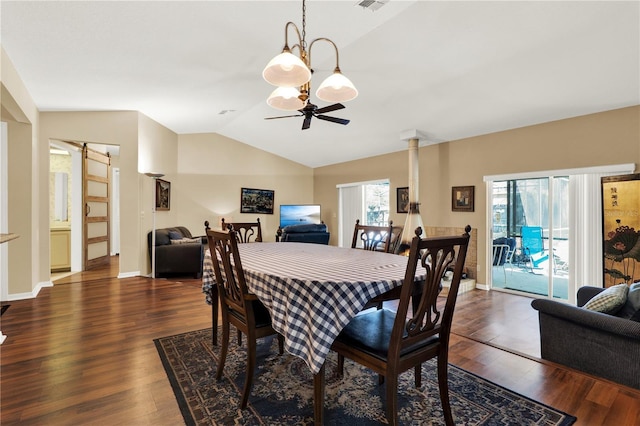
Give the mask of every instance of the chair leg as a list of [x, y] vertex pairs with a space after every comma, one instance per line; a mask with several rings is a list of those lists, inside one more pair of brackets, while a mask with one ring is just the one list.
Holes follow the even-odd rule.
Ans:
[[284, 339], [282, 335], [278, 334], [277, 333], [278, 342], [279, 354], [282, 355], [283, 355], [284, 351]]
[[421, 387], [421, 380], [422, 366], [423, 365], [419, 364], [414, 367], [414, 377], [415, 387], [417, 388]]
[[386, 379], [386, 405], [387, 403], [386, 411], [386, 415], [389, 425], [394, 426], [398, 425], [397, 416], [397, 390], [398, 376], [393, 372], [388, 372]]
[[237, 332], [237, 346], [240, 347], [242, 343], [242, 333], [239, 329]]
[[241, 403], [241, 409], [245, 409], [247, 405], [248, 399], [252, 385], [254, 371], [256, 359], [256, 339], [254, 335], [247, 335], [247, 361], [245, 383], [244, 385]]
[[448, 378], [448, 355], [446, 352], [438, 354], [437, 367], [438, 382], [441, 400], [446, 426], [453, 426], [454, 424], [450, 403], [449, 399]]
[[337, 369], [338, 377], [342, 378], [344, 373], [344, 361], [345, 357], [343, 355], [339, 354], [338, 353], [337, 365]]
[[384, 384], [385, 380], [385, 376], [381, 374], [378, 374], [378, 384], [379, 386], [383, 384]]
[[220, 358], [216, 374], [216, 379], [219, 380], [222, 376], [224, 365], [226, 361], [227, 351], [228, 351], [229, 337], [230, 332], [229, 328], [229, 324], [225, 317], [223, 319], [222, 334], [222, 338], [220, 354]]
[[218, 322], [218, 296], [217, 287], [214, 291], [214, 287], [212, 287], [210, 294], [212, 306], [212, 343], [214, 347], [217, 346]]

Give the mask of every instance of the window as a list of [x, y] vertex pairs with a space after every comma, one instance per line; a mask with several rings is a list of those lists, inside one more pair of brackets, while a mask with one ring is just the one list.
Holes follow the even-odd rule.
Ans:
[[388, 224], [389, 216], [389, 180], [338, 185], [339, 195], [339, 246], [344, 247], [350, 247], [352, 239], [355, 222], [358, 218], [361, 224], [383, 226]]

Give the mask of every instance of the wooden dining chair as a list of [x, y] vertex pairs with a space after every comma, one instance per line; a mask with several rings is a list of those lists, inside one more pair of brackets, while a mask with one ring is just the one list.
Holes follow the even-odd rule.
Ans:
[[229, 225], [231, 225], [236, 233], [237, 239], [239, 243], [259, 242], [263, 241], [262, 237], [262, 233], [260, 220], [261, 219], [257, 218], [256, 222], [225, 222], [224, 218], [221, 219], [222, 230], [227, 230]]
[[[450, 329], [470, 236], [471, 228], [468, 224], [462, 236], [433, 237], [421, 239], [421, 228], [416, 229], [416, 235], [412, 240], [408, 262], [400, 297], [397, 312], [386, 309], [376, 310], [358, 315], [343, 329], [332, 345], [332, 349], [338, 353], [338, 371], [342, 376], [345, 356], [385, 377], [386, 387], [386, 416], [390, 425], [397, 425], [397, 387], [399, 374], [413, 367], [416, 387], [421, 386], [421, 363], [437, 356], [437, 373], [441, 400], [446, 424], [453, 425], [448, 388], [448, 352]], [[453, 267], [453, 276], [444, 307], [437, 303], [443, 275]], [[427, 276], [423, 283], [414, 281], [418, 264], [427, 269]], [[409, 308], [414, 287], [423, 285], [419, 303], [412, 303], [411, 314]]]
[[[388, 226], [361, 225], [358, 218], [355, 225], [351, 248], [357, 248], [360, 240], [364, 250], [377, 251], [382, 251], [386, 253], [396, 253], [399, 249], [403, 227], [399, 226], [393, 226], [393, 222], [391, 219]], [[369, 301], [363, 309], [374, 307], [381, 310], [384, 301], [397, 300], [397, 291], [381, 295]]]
[[[225, 222], [225, 218], [221, 218], [221, 227], [223, 231], [228, 231], [230, 226], [236, 233], [237, 240], [239, 243], [262, 242], [262, 233], [260, 219], [257, 218], [256, 222]], [[213, 340], [214, 347], [217, 345], [217, 336], [218, 312], [217, 303], [215, 303], [218, 299], [217, 289], [212, 288], [211, 296], [212, 304], [212, 312]], [[242, 333], [238, 331], [237, 343], [239, 347], [242, 342]], [[209, 222], [205, 220], [205, 232], [210, 229]]]
[[226, 360], [229, 343], [230, 325], [234, 325], [238, 331], [247, 336], [247, 354], [245, 382], [240, 407], [246, 408], [255, 370], [257, 338], [264, 337], [277, 334], [280, 354], [284, 352], [284, 338], [272, 328], [271, 319], [269, 312], [256, 296], [248, 291], [239, 253], [237, 235], [235, 231], [216, 231], [209, 229], [207, 233], [208, 244], [211, 252], [221, 305], [222, 319], [222, 337], [219, 363], [217, 368], [216, 379], [220, 380]]
[[390, 221], [388, 226], [361, 225], [359, 219], [357, 219], [355, 224], [351, 248], [360, 248], [371, 251], [382, 251], [387, 252], [389, 236], [391, 235], [393, 221]]

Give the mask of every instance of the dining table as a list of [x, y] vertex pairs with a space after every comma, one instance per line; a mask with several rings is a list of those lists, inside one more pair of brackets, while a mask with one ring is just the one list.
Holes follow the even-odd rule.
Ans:
[[[272, 327], [284, 337], [284, 345], [287, 352], [302, 359], [314, 375], [314, 424], [323, 424], [324, 390], [324, 364], [333, 342], [345, 326], [362, 310], [369, 300], [400, 287], [404, 280], [408, 257], [376, 251], [340, 247], [328, 245], [289, 242], [237, 244], [249, 292], [257, 296], [271, 314]], [[203, 292], [209, 296], [215, 283], [212, 255], [207, 249], [203, 264]], [[415, 281], [422, 281], [426, 275], [426, 270], [419, 265], [416, 272]]]

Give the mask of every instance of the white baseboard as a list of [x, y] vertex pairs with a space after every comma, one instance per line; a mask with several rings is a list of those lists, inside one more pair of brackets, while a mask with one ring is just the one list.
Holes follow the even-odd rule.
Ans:
[[117, 278], [120, 279], [125, 278], [129, 278], [136, 277], [141, 275], [140, 271], [135, 271], [131, 272], [122, 272], [118, 274]]
[[28, 299], [36, 298], [40, 290], [45, 287], [53, 287], [53, 283], [51, 281], [42, 282], [37, 284], [35, 288], [30, 292], [12, 294], [8, 294], [7, 301], [12, 301]]

